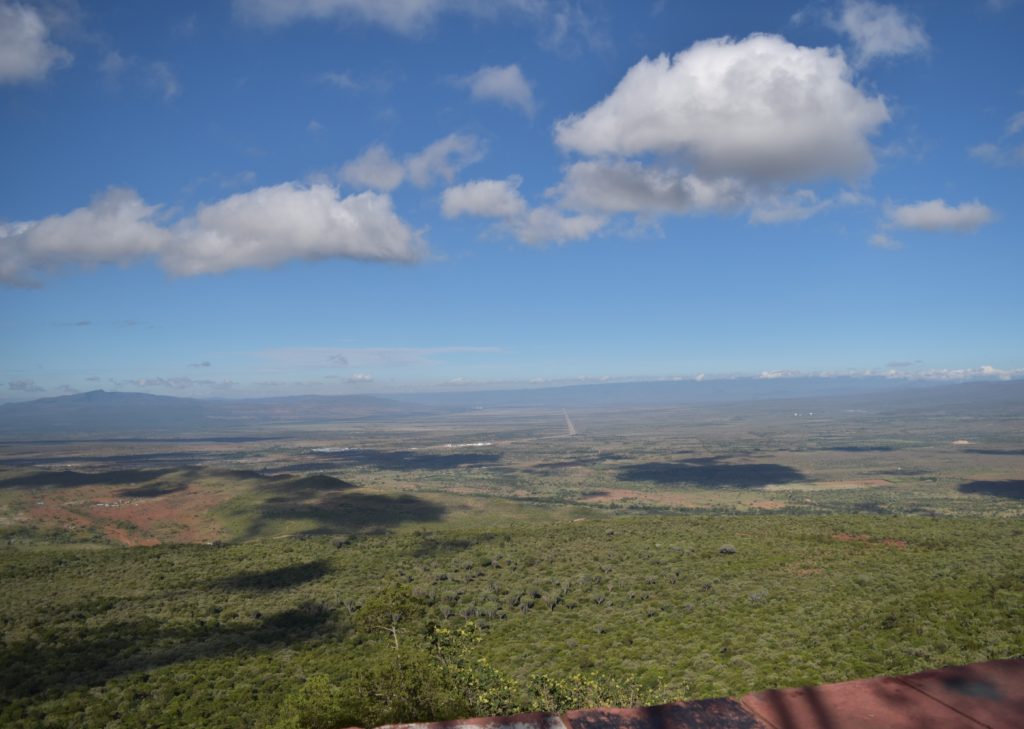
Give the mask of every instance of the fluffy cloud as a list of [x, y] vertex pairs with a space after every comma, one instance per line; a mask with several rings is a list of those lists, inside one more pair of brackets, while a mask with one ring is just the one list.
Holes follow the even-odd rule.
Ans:
[[506, 223], [520, 241], [529, 244], [538, 244], [551, 242], [562, 243], [572, 240], [588, 239], [607, 224], [607, 218], [600, 216], [587, 214], [569, 215], [550, 207], [538, 207], [521, 216], [509, 219]]
[[937, 199], [901, 206], [895, 206], [887, 210], [887, 221], [896, 227], [929, 231], [941, 231], [970, 232], [991, 221], [994, 217], [991, 209], [977, 201], [951, 206], [941, 199]]
[[342, 166], [339, 172], [340, 180], [353, 187], [366, 188], [387, 192], [396, 188], [407, 179], [419, 187], [425, 187], [439, 180], [450, 183], [463, 168], [481, 159], [484, 154], [484, 146], [476, 136], [465, 134], [452, 134], [430, 144], [420, 152], [409, 156], [402, 162], [396, 160], [385, 145], [379, 144], [370, 147], [358, 157]]
[[919, 22], [909, 17], [896, 6], [878, 4], [870, 0], [846, 0], [838, 17], [831, 20], [831, 26], [849, 37], [853, 43], [855, 55], [858, 65], [864, 65], [877, 58], [923, 53], [929, 49], [929, 39]]
[[701, 176], [735, 175], [751, 179], [784, 180], [829, 176], [852, 176], [869, 172], [874, 165], [867, 136], [890, 118], [883, 99], [868, 97], [851, 83], [851, 73], [841, 53], [828, 49], [799, 47], [778, 36], [757, 35], [739, 41], [723, 38], [700, 42], [670, 58], [665, 55], [641, 60], [604, 100], [582, 115], [570, 117], [556, 124], [555, 135], [560, 146], [589, 155], [679, 154], [691, 159]]
[[517, 65], [503, 66], [487, 66], [464, 78], [460, 79], [460, 83], [468, 87], [473, 98], [480, 100], [495, 100], [507, 106], [520, 109], [528, 116], [533, 116], [535, 106], [532, 89]]
[[672, 155], [690, 161], [701, 178], [737, 177], [754, 182], [783, 182], [836, 176], [848, 178], [869, 173], [875, 168], [868, 137], [890, 118], [883, 98], [868, 96], [851, 82], [852, 72], [841, 53], [832, 49], [800, 47], [774, 35], [754, 35], [739, 41], [723, 38], [699, 42], [670, 58], [664, 55], [641, 61], [631, 68], [609, 96], [583, 114], [558, 121], [554, 134], [560, 147], [590, 155], [638, 156], [648, 154]]
[[450, 182], [461, 169], [481, 159], [484, 153], [483, 145], [475, 136], [463, 134], [451, 134], [431, 144], [418, 154], [408, 158], [406, 162], [406, 168], [409, 179], [417, 186], [424, 187], [438, 180]]
[[345, 164], [340, 171], [340, 178], [350, 186], [368, 188], [388, 192], [399, 186], [405, 178], [406, 173], [405, 166], [393, 158], [389, 150], [383, 145], [378, 144], [370, 147], [359, 157]]
[[512, 177], [505, 180], [479, 180], [446, 189], [443, 194], [442, 203], [442, 214], [449, 219], [464, 215], [503, 218], [515, 217], [524, 213], [527, 207], [526, 202], [518, 191], [521, 179], [517, 177]]
[[17, 3], [0, 2], [0, 83], [14, 83], [40, 81], [53, 69], [70, 64], [73, 57], [67, 50], [49, 41], [50, 30], [36, 9]]
[[608, 222], [604, 216], [587, 214], [568, 215], [557, 209], [545, 206], [530, 209], [517, 189], [521, 181], [517, 176], [503, 180], [478, 180], [446, 189], [442, 199], [442, 212], [448, 219], [465, 215], [498, 219], [514, 235], [522, 242], [532, 244], [584, 239], [600, 230]]
[[302, 186], [287, 183], [238, 194], [199, 209], [195, 215], [168, 226], [161, 223], [159, 206], [146, 205], [133, 190], [111, 189], [86, 207], [41, 220], [0, 225], [0, 281], [18, 286], [30, 283], [31, 274], [69, 264], [128, 263], [147, 256], [156, 256], [168, 271], [181, 275], [212, 273], [253, 266], [271, 267], [293, 259], [313, 260], [334, 257], [411, 262], [422, 255], [421, 239], [394, 212], [390, 197], [370, 191], [342, 198], [335, 188], [325, 185]]
[[568, 167], [561, 183], [548, 192], [557, 197], [562, 205], [573, 210], [593, 211], [612, 214], [623, 212], [683, 214], [696, 211], [735, 210], [746, 203], [747, 191], [742, 183], [732, 178], [707, 180], [671, 167], [660, 168], [645, 166], [638, 162], [622, 160], [592, 160], [574, 163]]
[[147, 205], [133, 190], [112, 189], [97, 198], [88, 206], [74, 210], [64, 215], [52, 216], [41, 220], [0, 225], [0, 281], [16, 284], [27, 284], [27, 271], [54, 268], [67, 263], [84, 265], [123, 262], [160, 251], [170, 240], [171, 234], [155, 222], [159, 207]]
[[555, 140], [563, 150], [581, 153], [588, 158], [567, 165], [562, 181], [548, 192], [564, 208], [587, 213], [655, 215], [665, 214], [732, 213], [749, 208], [751, 222], [773, 223], [806, 219], [836, 204], [864, 202], [850, 192], [821, 200], [813, 189], [791, 189], [793, 183], [855, 178], [873, 172], [875, 162], [869, 138], [890, 117], [883, 98], [869, 96], [853, 82], [853, 73], [840, 50], [797, 46], [776, 35], [755, 34], [741, 40], [722, 38], [701, 41], [671, 57], [645, 58], [631, 68], [607, 97], [583, 113], [570, 116], [555, 124]]
[[322, 184], [305, 187], [287, 183], [231, 196], [217, 203], [200, 208], [194, 217], [176, 226], [173, 243], [161, 253], [164, 266], [174, 273], [184, 275], [214, 273], [251, 266], [272, 267], [293, 259], [314, 260], [339, 257], [373, 260], [412, 261], [421, 257], [421, 245], [417, 235], [394, 213], [390, 197], [372, 191], [341, 198], [335, 188]]

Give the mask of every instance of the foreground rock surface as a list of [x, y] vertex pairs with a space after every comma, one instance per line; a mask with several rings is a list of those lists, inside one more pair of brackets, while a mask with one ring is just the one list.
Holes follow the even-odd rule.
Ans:
[[380, 729], [915, 729], [922, 726], [931, 729], [1019, 729], [1024, 726], [1024, 659], [1011, 659], [939, 669], [902, 677], [881, 677], [810, 687], [761, 691], [736, 699], [712, 699], [627, 709], [601, 708], [572, 711], [562, 715], [535, 713], [440, 722], [392, 725]]

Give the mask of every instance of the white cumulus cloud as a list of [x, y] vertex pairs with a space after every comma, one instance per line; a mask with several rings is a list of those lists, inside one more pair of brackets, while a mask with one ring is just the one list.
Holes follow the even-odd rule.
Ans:
[[526, 211], [527, 205], [518, 190], [522, 180], [516, 176], [503, 180], [479, 180], [446, 189], [442, 198], [442, 214], [449, 219], [464, 215], [504, 218], [520, 215]]
[[942, 198], [905, 205], [890, 207], [887, 211], [888, 222], [896, 227], [929, 231], [972, 232], [993, 219], [993, 214], [990, 208], [976, 200], [958, 205], [949, 205]]
[[591, 237], [607, 224], [607, 219], [603, 216], [588, 214], [570, 215], [551, 207], [543, 206], [532, 209], [524, 215], [509, 219], [506, 223], [521, 242], [531, 244], [539, 244], [551, 242], [562, 243], [573, 240], [582, 240]]
[[85, 207], [39, 220], [0, 224], [0, 282], [12, 285], [30, 285], [36, 274], [68, 265], [127, 264], [149, 256], [156, 257], [167, 271], [180, 275], [213, 273], [247, 267], [270, 267], [295, 259], [347, 258], [410, 262], [422, 257], [424, 245], [417, 234], [394, 212], [390, 196], [369, 191], [342, 198], [336, 188], [321, 184], [308, 186], [288, 183], [237, 194], [203, 207], [194, 214], [171, 225], [163, 224], [160, 206], [146, 204], [134, 190], [111, 189]]
[[53, 69], [70, 64], [73, 58], [70, 52], [49, 40], [50, 30], [43, 18], [35, 8], [19, 3], [0, 2], [0, 83], [15, 83], [40, 81]]
[[53, 269], [65, 264], [87, 265], [122, 262], [157, 253], [169, 241], [170, 233], [155, 222], [160, 206], [146, 205], [134, 190], [113, 188], [94, 199], [91, 204], [62, 215], [51, 216], [40, 220], [0, 224], [0, 281], [10, 284], [28, 284], [31, 280], [30, 271]]
[[340, 176], [343, 181], [354, 187], [368, 188], [388, 192], [399, 186], [405, 178], [406, 174], [405, 166], [393, 158], [387, 147], [380, 144], [372, 146], [357, 158], [343, 165], [340, 171]]
[[421, 245], [417, 235], [395, 213], [389, 196], [372, 192], [366, 192], [342, 198], [334, 187], [321, 184], [304, 187], [290, 182], [234, 195], [198, 210], [194, 217], [176, 226], [174, 240], [162, 253], [163, 264], [174, 273], [184, 275], [212, 273], [253, 266], [272, 267], [293, 259], [314, 260], [340, 257], [372, 260], [413, 261], [421, 256]]
[[383, 144], [377, 144], [368, 148], [358, 157], [343, 165], [338, 174], [342, 181], [353, 187], [389, 192], [407, 180], [419, 187], [426, 187], [438, 181], [450, 183], [463, 168], [480, 160], [484, 155], [484, 144], [475, 135], [453, 133], [432, 143], [418, 153], [410, 155], [402, 161], [395, 159], [390, 150]]
[[519, 109], [528, 116], [533, 116], [535, 104], [531, 87], [518, 66], [513, 64], [506, 66], [487, 66], [459, 80], [461, 84], [467, 86], [474, 99], [496, 101], [510, 107]]
[[521, 242], [532, 244], [552, 242], [562, 243], [568, 241], [588, 238], [607, 224], [607, 218], [601, 215], [587, 214], [572, 215], [553, 207], [543, 206], [531, 209], [518, 191], [521, 179], [514, 176], [504, 180], [478, 180], [445, 189], [442, 200], [442, 213], [450, 218], [466, 215], [496, 219]]
[[835, 176], [849, 178], [872, 172], [874, 161], [868, 137], [890, 118], [883, 98], [869, 96], [852, 82], [852, 72], [839, 50], [797, 46], [779, 36], [758, 34], [738, 41], [726, 37], [702, 41], [670, 58], [666, 55], [644, 59], [631, 68], [610, 95], [586, 112], [558, 121], [554, 134], [560, 147], [592, 156], [672, 155], [688, 159], [702, 178], [734, 176], [753, 181], [791, 181]]
[[561, 183], [549, 191], [568, 209], [594, 211], [612, 214], [623, 212], [683, 214], [696, 211], [735, 210], [745, 204], [748, 194], [744, 184], [732, 177], [708, 180], [676, 168], [646, 166], [636, 161], [603, 159], [577, 162], [568, 167]]
[[847, 35], [853, 43], [856, 60], [859, 65], [864, 65], [877, 58], [907, 55], [926, 52], [930, 44], [929, 39], [919, 21], [910, 17], [896, 6], [876, 3], [871, 0], [846, 0], [838, 17], [832, 19], [830, 24], [837, 30]]

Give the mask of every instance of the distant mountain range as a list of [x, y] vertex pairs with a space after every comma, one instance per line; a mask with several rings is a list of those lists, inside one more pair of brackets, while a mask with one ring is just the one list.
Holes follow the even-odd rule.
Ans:
[[436, 407], [370, 396], [306, 396], [236, 400], [205, 400], [138, 393], [97, 391], [0, 405], [0, 436], [52, 434], [98, 435], [117, 434], [130, 435], [173, 432], [207, 433], [227, 430], [250, 429], [266, 426], [430, 414], [438, 411]]
[[229, 400], [205, 400], [138, 393], [97, 391], [0, 405], [0, 437], [20, 439], [48, 435], [87, 437], [92, 436], [200, 433], [263, 429], [275, 426], [414, 417], [485, 408], [613, 408], [675, 406], [708, 406], [746, 403], [779, 406], [785, 401], [816, 403], [830, 402], [839, 407], [867, 406], [879, 410], [972, 409], [1019, 414], [1024, 408], [1024, 380], [940, 384], [873, 377], [770, 378], [743, 378], [701, 381], [660, 381], [582, 385], [512, 390], [404, 394], [393, 397], [363, 396], [302, 396]]

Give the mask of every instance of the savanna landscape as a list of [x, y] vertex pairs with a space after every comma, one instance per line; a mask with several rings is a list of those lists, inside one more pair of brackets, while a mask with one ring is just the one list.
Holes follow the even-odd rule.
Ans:
[[409, 406], [409, 414], [359, 412], [347, 420], [244, 426], [228, 435], [176, 432], [4, 441], [0, 455], [4, 643], [3, 722], [11, 726], [322, 726], [676, 700], [728, 695], [773, 686], [817, 683], [1020, 655], [1024, 650], [1024, 542], [1020, 386], [1006, 382], [978, 392], [952, 386], [896, 396], [860, 395], [662, 407], [580, 407], [571, 412], [574, 435], [559, 408]]
[[1018, 728], [1024, 708], [1024, 180], [1024, 0], [730, 0], [173, 0], [0, 0], [0, 729], [416, 729], [680, 729], [684, 726], [791, 729]]

